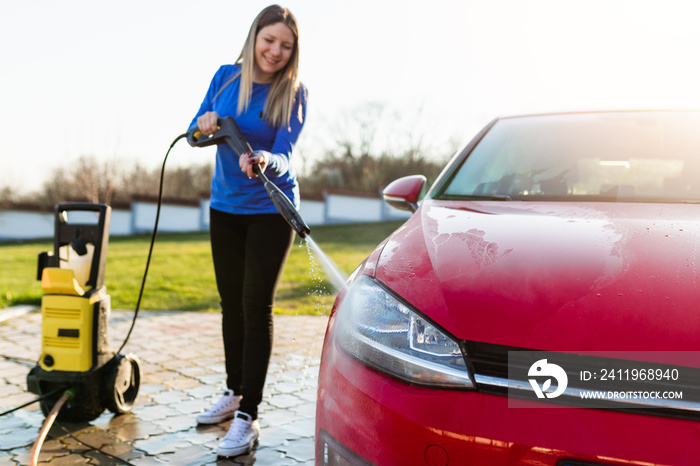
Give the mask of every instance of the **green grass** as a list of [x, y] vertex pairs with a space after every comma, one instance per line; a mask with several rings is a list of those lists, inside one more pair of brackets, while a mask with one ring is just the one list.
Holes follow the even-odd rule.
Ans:
[[[177, 310], [218, 310], [219, 299], [216, 289], [208, 233], [189, 234], [158, 234], [140, 309]], [[336, 291], [325, 276], [317, 260], [311, 256], [304, 242], [297, 238], [285, 268], [278, 291], [275, 312], [297, 314], [322, 314], [329, 313]], [[109, 244], [105, 280], [113, 309], [133, 309], [136, 304], [147, 257], [150, 235], [130, 237], [112, 237]], [[0, 243], [0, 256], [4, 259], [0, 270], [0, 307], [22, 304], [40, 305], [42, 291], [40, 282], [36, 280], [37, 257], [40, 252], [52, 250], [52, 241], [25, 243]], [[400, 226], [401, 222], [329, 226], [313, 227], [311, 236], [345, 275], [349, 274], [383, 239]]]

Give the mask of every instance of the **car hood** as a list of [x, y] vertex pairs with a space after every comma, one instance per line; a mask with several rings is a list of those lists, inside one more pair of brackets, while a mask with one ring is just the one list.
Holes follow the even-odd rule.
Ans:
[[385, 242], [369, 272], [457, 338], [536, 349], [589, 351], [598, 350], [700, 350], [700, 326], [696, 311], [700, 298], [698, 238], [698, 206], [662, 204], [467, 202], [426, 200], [416, 214]]

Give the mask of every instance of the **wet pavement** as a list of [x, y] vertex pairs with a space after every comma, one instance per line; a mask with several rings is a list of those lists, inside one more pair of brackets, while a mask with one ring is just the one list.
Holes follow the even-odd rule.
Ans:
[[[327, 317], [275, 315], [275, 340], [269, 373], [259, 416], [261, 435], [258, 446], [252, 453], [233, 458], [217, 458], [215, 448], [227, 431], [230, 421], [208, 426], [197, 426], [194, 417], [221, 396], [225, 375], [219, 313], [142, 311], [127, 345], [121, 353], [133, 353], [139, 358], [141, 367], [140, 392], [132, 413], [116, 416], [107, 411], [90, 423], [55, 423], [41, 449], [39, 464], [64, 465], [115, 465], [123, 463], [89, 447], [94, 447], [135, 465], [203, 465], [226, 464], [287, 465], [314, 464], [314, 420], [318, 367]], [[37, 398], [26, 388], [26, 375], [39, 356], [41, 316], [37, 312], [16, 313], [4, 321], [0, 314], [0, 413]], [[44, 420], [39, 404], [36, 403], [0, 418], [0, 465], [28, 465], [31, 449]], [[119, 348], [131, 323], [132, 312], [112, 311], [109, 330], [113, 348]]]

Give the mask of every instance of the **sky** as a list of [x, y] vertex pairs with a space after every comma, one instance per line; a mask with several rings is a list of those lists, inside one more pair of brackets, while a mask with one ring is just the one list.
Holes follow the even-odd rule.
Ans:
[[[283, 4], [296, 15], [300, 30], [301, 77], [310, 92], [307, 120], [295, 153], [295, 166], [302, 170], [323, 157], [325, 149], [341, 136], [343, 117], [380, 104], [397, 124], [392, 131], [419, 133], [437, 153], [448, 140], [464, 145], [488, 122], [499, 115], [570, 110], [700, 107], [700, 28], [696, 26], [700, 8], [694, 0], [290, 0]], [[252, 20], [270, 1], [243, 0], [121, 0], [117, 2], [35, 0], [31, 2], [0, 0], [0, 124], [6, 133], [0, 138], [1, 184], [19, 192], [32, 192], [59, 166], [68, 170], [82, 156], [151, 168], [159, 167], [172, 140], [187, 129], [218, 66], [236, 61]], [[168, 160], [169, 166], [197, 164], [213, 157], [213, 149], [191, 148], [183, 140], [174, 148]], [[383, 135], [384, 143], [390, 145], [396, 135]]]

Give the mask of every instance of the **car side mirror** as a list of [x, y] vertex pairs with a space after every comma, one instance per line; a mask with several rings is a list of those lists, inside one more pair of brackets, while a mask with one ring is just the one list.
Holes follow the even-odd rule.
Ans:
[[400, 210], [405, 210], [415, 212], [418, 207], [418, 202], [425, 186], [427, 180], [425, 176], [421, 175], [413, 175], [400, 178], [390, 183], [383, 191], [383, 198], [391, 206]]

